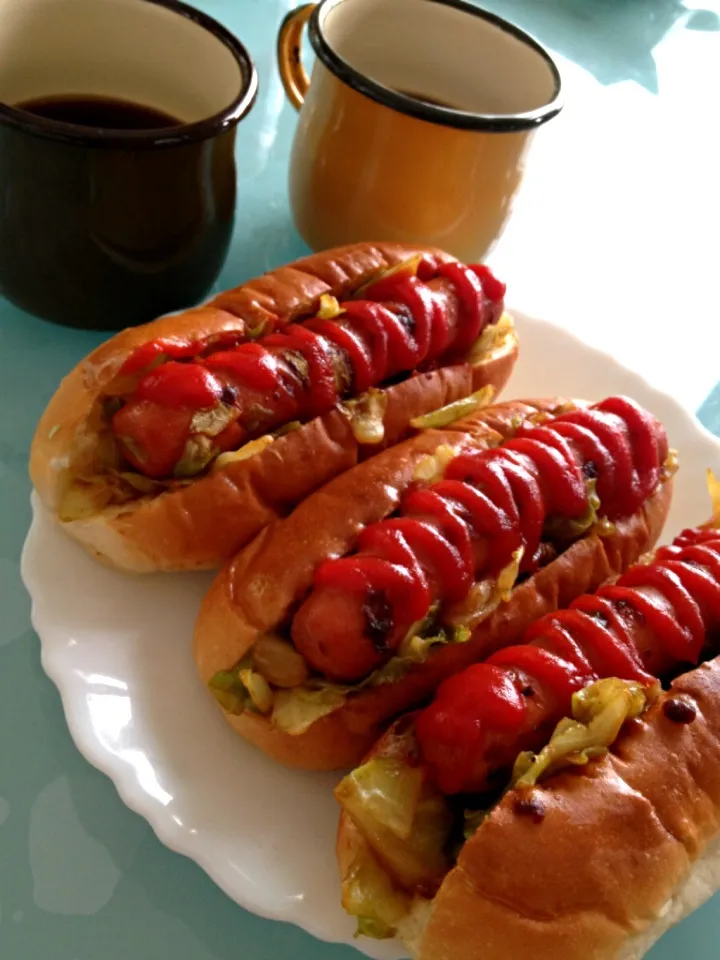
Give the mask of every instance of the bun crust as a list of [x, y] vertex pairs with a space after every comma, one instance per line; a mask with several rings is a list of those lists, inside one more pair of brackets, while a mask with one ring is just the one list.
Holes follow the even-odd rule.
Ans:
[[[228, 669], [247, 653], [259, 636], [286, 620], [298, 599], [310, 589], [315, 568], [324, 557], [341, 555], [350, 549], [361, 529], [395, 510], [419, 460], [442, 444], [462, 444], [465, 430], [472, 429], [472, 443], [486, 446], [512, 434], [514, 421], [534, 410], [558, 411], [568, 400], [549, 401], [521, 401], [499, 404], [445, 431], [427, 431], [337, 478], [299, 506], [289, 518], [269, 527], [219, 573], [204, 600], [196, 623], [193, 650], [200, 678], [205, 685], [219, 671]], [[341, 769], [358, 763], [390, 719], [428, 697], [444, 678], [514, 642], [529, 624], [623, 571], [654, 545], [663, 527], [672, 495], [672, 481], [665, 482], [635, 515], [618, 522], [611, 537], [589, 536], [578, 541], [514, 590], [510, 599], [486, 619], [465, 643], [444, 646], [396, 682], [368, 688], [350, 696], [342, 707], [313, 724], [303, 735], [288, 735], [263, 717], [248, 714], [224, 716], [238, 733], [284, 765], [311, 770]]]
[[[101, 562], [132, 572], [215, 568], [238, 551], [269, 522], [284, 515], [313, 490], [382, 447], [361, 447], [346, 416], [338, 408], [279, 438], [247, 460], [239, 460], [203, 476], [185, 487], [102, 510], [85, 519], [62, 522], [63, 528]], [[130, 355], [139, 345], [162, 336], [195, 337], [246, 329], [272, 316], [276, 327], [312, 312], [321, 295], [330, 292], [341, 298], [378, 272], [426, 251], [445, 261], [454, 259], [439, 251], [396, 244], [357, 244], [301, 260], [217, 297], [206, 306], [123, 331], [93, 351], [62, 382], [39, 422], [31, 448], [30, 476], [43, 504], [56, 514], [71, 478], [93, 461], [99, 446], [97, 399]], [[512, 331], [480, 364], [460, 364], [413, 377], [387, 389], [384, 447], [407, 435], [409, 421], [490, 384], [498, 393], [508, 380], [518, 353], [517, 339]]]
[[[534, 796], [545, 812], [541, 822], [518, 811], [518, 791], [509, 791], [462, 850], [455, 868], [448, 874], [431, 904], [422, 903], [400, 929], [416, 960], [505, 960], [532, 955], [533, 960], [614, 960], [641, 957], [666, 929], [704, 901], [720, 884], [717, 843], [709, 847], [720, 831], [720, 658], [678, 678], [642, 718], [629, 723], [606, 759], [555, 776], [534, 790]], [[354, 850], [363, 842], [352, 822], [344, 814], [337, 841], [342, 876], [347, 872]], [[679, 696], [697, 707], [697, 717], [689, 726], [672, 722], [661, 709], [666, 699]]]

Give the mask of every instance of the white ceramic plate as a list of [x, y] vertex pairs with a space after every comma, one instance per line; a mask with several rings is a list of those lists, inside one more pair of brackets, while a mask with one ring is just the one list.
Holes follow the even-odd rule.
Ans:
[[[24, 550], [22, 572], [33, 601], [33, 624], [41, 639], [43, 666], [60, 691], [72, 737], [88, 760], [112, 778], [126, 804], [148, 819], [164, 844], [196, 860], [235, 901], [264, 917], [293, 922], [322, 939], [353, 944], [372, 957], [388, 960], [404, 955], [396, 944], [353, 941], [353, 924], [340, 909], [334, 845], [338, 811], [331, 792], [338, 776], [304, 774], [281, 769], [235, 736], [198, 682], [190, 654], [193, 621], [211, 575], [169, 575], [147, 578], [127, 576], [100, 567], [61, 533], [34, 499], [34, 519]], [[595, 351], [557, 327], [522, 316], [516, 316], [523, 350], [507, 396], [575, 395], [595, 399], [618, 392], [632, 395], [664, 421], [681, 461], [667, 535], [705, 519], [710, 511], [704, 472], [709, 465], [720, 474], [720, 444], [670, 397], [658, 392], [611, 357]]]

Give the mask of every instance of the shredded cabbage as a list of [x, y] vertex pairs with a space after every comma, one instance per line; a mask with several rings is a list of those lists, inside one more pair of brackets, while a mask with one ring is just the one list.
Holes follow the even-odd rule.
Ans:
[[307, 681], [309, 677], [308, 666], [303, 656], [298, 652], [290, 641], [276, 634], [268, 633], [260, 637], [253, 647], [253, 659], [254, 669], [275, 687], [286, 688], [293, 688], [301, 685]]
[[373, 856], [365, 843], [356, 853], [347, 874], [342, 881], [342, 904], [347, 913], [358, 918], [356, 936], [365, 936], [377, 939], [386, 939], [394, 936], [396, 926], [409, 911], [410, 901], [407, 895], [395, 887], [390, 877]]
[[659, 685], [647, 688], [638, 683], [614, 678], [606, 678], [591, 684], [574, 694], [572, 700], [572, 718], [565, 718], [558, 723], [548, 744], [538, 754], [523, 752], [517, 757], [512, 776], [512, 787], [533, 787], [541, 777], [547, 776], [568, 765], [584, 765], [590, 760], [603, 756], [615, 740], [626, 720], [640, 716], [649, 704], [657, 697]]
[[382, 756], [378, 756], [349, 773], [335, 791], [340, 803], [349, 802], [362, 805], [363, 815], [372, 818], [401, 840], [408, 840], [412, 831], [413, 821], [423, 788], [423, 771], [418, 767], [411, 767], [399, 760]]
[[271, 720], [273, 724], [288, 734], [296, 736], [305, 733], [316, 721], [340, 708], [345, 702], [345, 688], [328, 683], [319, 682], [317, 686], [306, 685], [284, 690], [278, 690], [275, 694]]
[[233, 715], [239, 715], [246, 711], [266, 714], [272, 709], [273, 693], [265, 678], [253, 670], [252, 655], [247, 655], [231, 669], [217, 672], [208, 683], [209, 688], [215, 698], [227, 712]]
[[420, 430], [434, 428], [442, 428], [462, 419], [487, 406], [492, 402], [495, 394], [495, 388], [489, 385], [465, 397], [453, 402], [424, 415], [414, 418], [409, 422], [412, 427]]
[[375, 756], [346, 776], [335, 789], [335, 796], [372, 849], [374, 855], [396, 881], [406, 890], [413, 893], [417, 888], [428, 889], [440, 883], [449, 866], [445, 851], [452, 824], [452, 813], [446, 800], [426, 778], [421, 768], [411, 766], [402, 758]]
[[231, 406], [227, 404], [220, 404], [216, 407], [197, 411], [191, 419], [190, 428], [191, 434], [202, 434], [209, 437], [215, 437], [224, 431], [237, 417], [237, 411]]
[[216, 458], [213, 466], [213, 470], [217, 470], [222, 469], [230, 464], [246, 460], [260, 453], [274, 442], [275, 438], [272, 434], [267, 434], [245, 444], [237, 450], [223, 453]]
[[321, 319], [333, 319], [345, 312], [341, 307], [337, 299], [333, 296], [329, 294], [324, 294], [320, 296], [320, 301], [316, 316]]
[[273, 693], [266, 679], [260, 674], [249, 669], [239, 671], [239, 679], [248, 692], [252, 704], [256, 711], [263, 714], [269, 713], [273, 707]]
[[266, 328], [268, 325], [268, 320], [266, 319], [261, 321], [254, 327], [249, 329], [247, 335], [250, 340], [256, 340], [264, 335]]
[[[413, 633], [411, 629], [406, 636], [400, 646], [397, 659], [411, 663], [422, 663], [427, 659], [432, 649], [443, 645], [463, 643], [470, 639], [472, 631], [466, 626], [462, 625], [445, 629], [440, 629], [435, 633], [429, 636], [425, 635], [420, 631]], [[382, 668], [376, 672], [381, 673]]]
[[116, 473], [116, 476], [142, 495], [151, 495], [159, 493], [165, 488], [163, 483], [141, 474], [128, 471], [121, 471]]
[[385, 391], [372, 388], [357, 398], [341, 403], [340, 408], [349, 420], [354, 435], [358, 443], [375, 445], [382, 442], [385, 434], [384, 417], [387, 405], [387, 396]]
[[596, 479], [587, 479], [586, 484], [588, 502], [584, 513], [580, 517], [572, 518], [560, 515], [548, 517], [544, 526], [544, 535], [555, 542], [561, 542], [575, 540], [587, 533], [598, 521], [598, 513], [601, 503], [596, 491]]
[[448, 444], [441, 444], [436, 449], [434, 453], [423, 456], [416, 465], [413, 475], [414, 480], [431, 484], [442, 478], [448, 465], [457, 455], [459, 451], [455, 447]]
[[398, 273], [403, 272], [410, 276], [416, 276], [419, 265], [423, 256], [419, 254], [413, 257], [399, 263], [394, 266], [378, 272], [356, 290], [354, 294], [354, 299], [363, 299], [368, 289], [379, 281]]
[[514, 323], [510, 313], [504, 312], [496, 323], [485, 327], [481, 335], [472, 346], [467, 359], [471, 365], [487, 360], [488, 354], [502, 349], [514, 334]]
[[147, 458], [146, 452], [136, 439], [130, 436], [120, 436], [118, 438], [126, 449], [129, 450], [135, 459], [141, 462], [145, 461]]
[[112, 489], [110, 485], [99, 481], [89, 482], [78, 480], [67, 488], [61, 500], [58, 512], [59, 519], [64, 523], [87, 519], [112, 502]]
[[230, 671], [220, 671], [211, 678], [208, 685], [214, 697], [227, 713], [238, 716], [245, 711], [249, 698], [249, 694], [236, 672]]
[[499, 573], [496, 579], [487, 579], [474, 584], [467, 598], [448, 614], [448, 619], [455, 627], [464, 627], [472, 631], [487, 618], [502, 604], [508, 602], [517, 579], [524, 548], [520, 547], [513, 552], [510, 561]]
[[182, 457], [175, 467], [174, 476], [180, 478], [190, 478], [194, 477], [204, 470], [216, 457], [217, 449], [209, 436], [201, 434], [191, 437], [186, 443]]
[[303, 423], [297, 420], [295, 421], [291, 421], [283, 425], [273, 432], [272, 436], [277, 439], [290, 433], [294, 432], [302, 427]]

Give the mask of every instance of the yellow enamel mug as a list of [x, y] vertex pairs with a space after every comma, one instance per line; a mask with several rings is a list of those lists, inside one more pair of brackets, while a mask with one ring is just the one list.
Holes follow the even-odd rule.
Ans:
[[[356, 241], [393, 240], [440, 246], [465, 261], [483, 260], [503, 231], [523, 175], [528, 147], [537, 129], [561, 111], [561, 79], [550, 55], [534, 39], [504, 20], [463, 0], [323, 0], [294, 9], [283, 21], [278, 36], [278, 63], [287, 96], [300, 111], [290, 162], [290, 198], [294, 221], [303, 239], [315, 250]], [[311, 79], [303, 67], [300, 48], [305, 25], [316, 56]]]

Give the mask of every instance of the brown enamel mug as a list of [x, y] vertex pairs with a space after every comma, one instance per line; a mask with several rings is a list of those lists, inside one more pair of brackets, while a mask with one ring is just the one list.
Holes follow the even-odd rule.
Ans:
[[[0, 292], [19, 306], [46, 319], [73, 326], [108, 329], [139, 323], [198, 301], [210, 290], [227, 256], [235, 215], [236, 177], [234, 149], [237, 124], [251, 109], [257, 90], [257, 74], [245, 47], [215, 20], [177, 0], [0, 0]], [[86, 123], [90, 102], [101, 105], [122, 104], [160, 119], [143, 128], [118, 128], [118, 115]], [[81, 115], [59, 109], [82, 102], [86, 108]]]
[[[462, 0], [323, 0], [297, 8], [282, 22], [278, 38], [279, 68], [288, 98], [300, 112], [290, 160], [290, 199], [297, 230], [313, 249], [378, 238], [440, 246], [464, 260], [483, 260], [503, 231], [523, 176], [528, 148], [537, 129], [561, 111], [561, 79], [550, 55], [527, 34], [500, 18]], [[301, 42], [305, 25], [316, 57], [310, 80], [302, 63]]]

